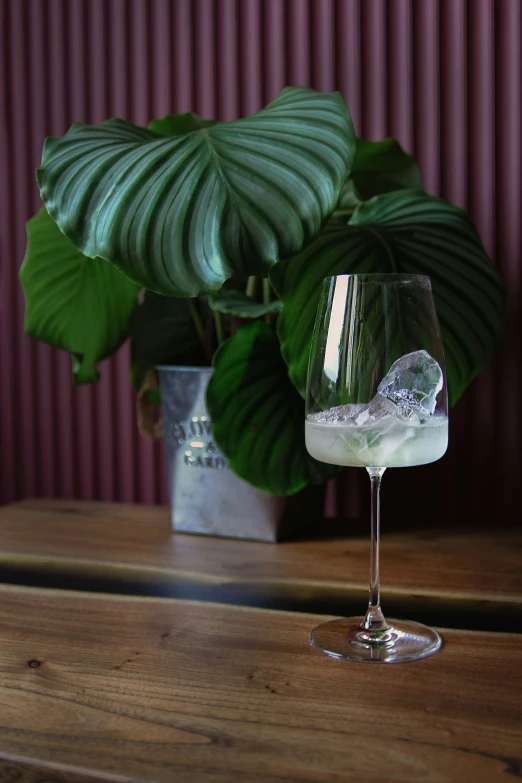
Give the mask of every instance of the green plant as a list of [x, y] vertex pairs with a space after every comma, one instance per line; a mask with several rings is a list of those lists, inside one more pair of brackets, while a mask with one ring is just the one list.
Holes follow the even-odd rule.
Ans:
[[189, 114], [167, 116], [143, 128], [121, 120], [109, 120], [96, 126], [73, 125], [64, 137], [47, 139], [37, 177], [45, 208], [28, 222], [28, 250], [20, 275], [26, 298], [26, 333], [72, 353], [75, 382], [97, 380], [96, 362], [113, 353], [130, 334], [132, 341], [132, 381], [139, 390], [148, 369], [159, 363], [208, 364], [217, 346], [207, 400], [216, 439], [236, 472], [254, 485], [284, 495], [331, 475], [330, 467], [313, 461], [304, 450], [303, 401], [308, 353], [321, 280], [329, 274], [388, 271], [430, 275], [445, 346], [450, 398], [452, 405], [495, 352], [501, 338], [506, 308], [505, 287], [484, 249], [466, 212], [423, 191], [416, 162], [391, 138], [376, 143], [356, 139], [347, 107], [339, 94], [319, 94], [305, 88], [287, 88], [263, 110], [244, 119], [222, 124]]

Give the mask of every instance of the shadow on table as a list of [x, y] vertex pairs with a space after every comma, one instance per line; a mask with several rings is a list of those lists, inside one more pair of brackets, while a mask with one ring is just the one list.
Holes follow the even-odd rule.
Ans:
[[[33, 587], [132, 596], [193, 600], [295, 612], [341, 616], [361, 616], [366, 609], [367, 591], [362, 589], [340, 588], [317, 585], [300, 585], [277, 582], [238, 581], [231, 583], [217, 583], [179, 575], [136, 568], [84, 563], [77, 561], [52, 563], [36, 560], [25, 563], [4, 561], [0, 564], [0, 579], [2, 583]], [[522, 605], [514, 602], [401, 594], [383, 590], [383, 604], [387, 617], [404, 618], [439, 627], [481, 631], [519, 633], [522, 626]]]

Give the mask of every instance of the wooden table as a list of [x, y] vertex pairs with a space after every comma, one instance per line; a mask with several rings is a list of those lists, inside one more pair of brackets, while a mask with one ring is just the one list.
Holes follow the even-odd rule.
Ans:
[[[322, 596], [365, 597], [368, 541], [358, 536], [318, 541], [296, 541], [275, 545], [171, 535], [165, 509], [34, 501], [0, 509], [0, 581], [18, 582], [0, 586], [0, 781], [131, 781], [195, 783], [302, 781], [321, 783], [408, 781], [493, 783], [522, 776], [522, 635], [484, 631], [443, 630], [444, 649], [430, 659], [396, 666], [367, 666], [335, 661], [312, 650], [307, 634], [324, 616], [239, 605], [238, 593], [247, 584], [257, 603], [283, 588], [302, 597], [301, 610]], [[383, 537], [383, 574], [389, 599], [406, 602], [411, 591], [414, 607], [458, 604], [462, 615], [482, 602], [487, 609], [511, 610], [517, 620], [522, 604], [522, 536], [516, 532], [440, 535], [433, 532]], [[227, 603], [142, 595], [146, 587], [165, 593], [181, 582], [186, 592], [228, 588]], [[69, 589], [56, 589], [57, 580], [67, 583]]]

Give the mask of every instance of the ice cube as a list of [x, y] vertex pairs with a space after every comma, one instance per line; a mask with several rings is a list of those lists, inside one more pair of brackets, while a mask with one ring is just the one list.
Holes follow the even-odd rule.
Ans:
[[329, 424], [342, 423], [355, 423], [356, 418], [364, 409], [368, 407], [368, 403], [357, 403], [353, 404], [346, 404], [341, 406], [337, 406], [310, 416], [309, 420], [315, 423]]
[[369, 404], [365, 404], [362, 410], [357, 416], [355, 423], [358, 426], [368, 426], [376, 423], [388, 416], [396, 416], [396, 405], [386, 398], [377, 394]]
[[[443, 375], [439, 365], [424, 349], [404, 355], [395, 362], [379, 385], [376, 396], [368, 403], [344, 404], [309, 416], [309, 421], [320, 424], [341, 424], [351, 426], [370, 428], [387, 419], [395, 420], [398, 418], [413, 425], [424, 424], [435, 411], [437, 395], [443, 387]], [[364, 448], [372, 446], [366, 440]]]
[[377, 394], [368, 407], [370, 417], [374, 409], [380, 405], [382, 398], [392, 402], [396, 407], [396, 415], [412, 423], [421, 423], [434, 413], [436, 405], [436, 398], [443, 386], [443, 375], [440, 365], [424, 349], [404, 355], [393, 364], [385, 377], [379, 385]]

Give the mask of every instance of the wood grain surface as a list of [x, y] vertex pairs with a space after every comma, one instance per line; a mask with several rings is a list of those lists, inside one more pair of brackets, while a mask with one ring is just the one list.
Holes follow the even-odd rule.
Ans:
[[[168, 509], [155, 507], [48, 500], [33, 500], [0, 509], [0, 564], [35, 561], [48, 564], [59, 560], [137, 568], [149, 573], [177, 575], [215, 583], [242, 583], [255, 582], [300, 585], [310, 590], [321, 586], [366, 588], [368, 577], [368, 536], [359, 529], [357, 535], [269, 544], [171, 533]], [[511, 530], [449, 531], [417, 530], [399, 534], [386, 532], [386, 522], [384, 517], [381, 553], [381, 579], [385, 590], [415, 596], [458, 596], [522, 603], [522, 533]]]
[[335, 661], [312, 650], [307, 635], [321, 617], [171, 600], [118, 598], [0, 586], [0, 779], [26, 783], [40, 781], [150, 781], [156, 783], [266, 783], [278, 781], [317, 783], [409, 781], [494, 783], [522, 776], [522, 668], [520, 664], [521, 636], [457, 632], [444, 632], [444, 649], [431, 658], [408, 664], [373, 666]]

